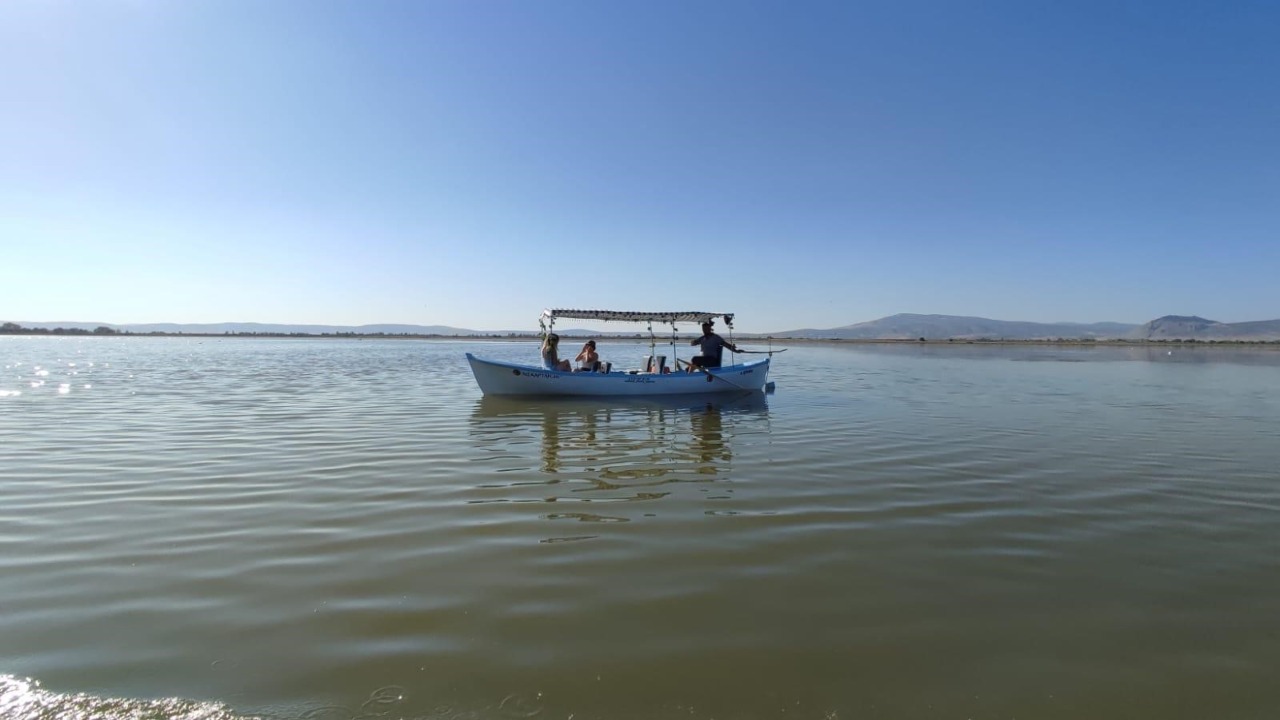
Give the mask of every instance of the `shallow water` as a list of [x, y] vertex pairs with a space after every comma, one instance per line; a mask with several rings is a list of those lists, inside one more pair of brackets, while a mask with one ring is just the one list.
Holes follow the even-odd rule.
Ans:
[[[1280, 353], [1270, 349], [796, 345], [774, 359], [775, 395], [662, 401], [521, 401], [480, 398], [462, 354], [536, 360], [534, 345], [404, 340], [0, 337], [0, 691], [2, 717], [555, 718], [1081, 718], [1251, 718], [1280, 716], [1280, 693], [1271, 682], [1280, 661]], [[601, 355], [618, 366], [637, 363], [648, 347], [602, 340]]]

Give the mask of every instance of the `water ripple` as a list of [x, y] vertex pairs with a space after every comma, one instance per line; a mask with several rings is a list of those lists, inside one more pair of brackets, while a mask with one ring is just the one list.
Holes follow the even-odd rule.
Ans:
[[[1127, 714], [1165, 718], [1264, 717], [1275, 705], [1277, 554], [1280, 379], [1265, 362], [1177, 362], [1067, 351], [795, 347], [776, 366], [777, 395], [623, 402], [524, 402], [480, 397], [461, 358], [466, 349], [515, 360], [532, 351], [520, 343], [144, 338], [0, 339], [0, 608], [0, 716], [208, 718], [685, 717], [869, 716], [1106, 717], [1122, 696]], [[70, 690], [50, 693], [23, 675]], [[233, 703], [156, 699], [174, 695]]]

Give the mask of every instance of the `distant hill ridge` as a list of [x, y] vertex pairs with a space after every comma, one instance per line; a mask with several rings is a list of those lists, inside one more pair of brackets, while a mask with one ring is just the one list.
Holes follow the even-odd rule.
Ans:
[[1142, 339], [1185, 339], [1231, 341], [1271, 341], [1280, 340], [1280, 320], [1256, 321], [1233, 323], [1223, 323], [1195, 316], [1175, 316], [1171, 315], [1159, 318], [1139, 327], [1135, 332], [1134, 337]]
[[[1141, 325], [1110, 322], [1086, 323], [1045, 323], [997, 320], [978, 317], [929, 314], [897, 314], [876, 320], [828, 329], [807, 328], [767, 333], [737, 333], [741, 337], [868, 340], [980, 340], [1208, 340], [1223, 341], [1280, 341], [1280, 320], [1224, 323], [1196, 316], [1167, 315]], [[206, 334], [395, 335], [459, 336], [534, 335], [537, 331], [483, 331], [439, 325], [377, 324], [355, 326], [246, 323], [181, 324], [177, 323], [138, 324], [117, 324], [98, 322], [14, 322], [18, 327], [48, 330], [59, 328], [92, 331], [101, 327], [129, 333]], [[590, 330], [565, 329], [557, 331], [564, 335], [606, 335]], [[614, 332], [607, 334], [625, 336], [635, 333]]]
[[794, 337], [848, 339], [924, 339], [928, 340], [973, 339], [1045, 340], [1052, 339], [1116, 339], [1125, 337], [1139, 326], [1129, 324], [1109, 322], [1087, 324], [1077, 323], [1044, 323], [996, 320], [978, 317], [941, 315], [897, 314], [876, 320], [826, 330], [804, 329], [778, 333], [779, 336]]
[[172, 323], [126, 324], [75, 321], [71, 322], [15, 322], [19, 327], [52, 330], [56, 328], [88, 330], [93, 330], [99, 327], [108, 327], [120, 332], [143, 334], [153, 333], [176, 334], [299, 334], [313, 335], [336, 334], [444, 335], [449, 336], [485, 335], [492, 333], [438, 325], [429, 326], [405, 324], [375, 324], [355, 326], [306, 324], [235, 323]]
[[1223, 323], [1194, 316], [1165, 316], [1141, 325], [1110, 322], [1089, 323], [1044, 323], [996, 320], [978, 317], [941, 315], [897, 314], [877, 320], [829, 329], [803, 329], [774, 333], [776, 337], [840, 339], [910, 339], [943, 340], [953, 339], [974, 340], [1045, 340], [1068, 339], [1121, 340], [1176, 340], [1265, 341], [1280, 341], [1280, 320]]

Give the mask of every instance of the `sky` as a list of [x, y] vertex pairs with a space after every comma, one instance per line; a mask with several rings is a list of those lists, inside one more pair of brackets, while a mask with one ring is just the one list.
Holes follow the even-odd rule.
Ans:
[[1198, 315], [1225, 322], [1280, 319], [1280, 4], [1271, 2], [886, 0], [833, 2], [482, 0], [6, 0], [0, 3], [0, 321], [337, 323], [405, 323], [485, 330], [533, 330], [543, 307], [734, 312], [744, 333], [838, 327], [900, 313], [970, 315], [1004, 320], [1142, 323], [1166, 314]]

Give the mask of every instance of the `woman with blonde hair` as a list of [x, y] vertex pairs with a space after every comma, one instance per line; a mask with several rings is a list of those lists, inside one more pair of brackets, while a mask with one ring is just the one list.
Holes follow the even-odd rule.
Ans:
[[549, 333], [545, 338], [541, 350], [541, 354], [544, 366], [547, 370], [571, 371], [571, 363], [567, 360], [559, 360], [557, 352], [559, 337], [554, 333]]

